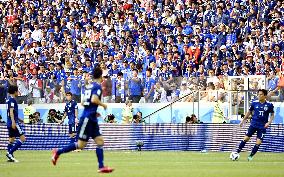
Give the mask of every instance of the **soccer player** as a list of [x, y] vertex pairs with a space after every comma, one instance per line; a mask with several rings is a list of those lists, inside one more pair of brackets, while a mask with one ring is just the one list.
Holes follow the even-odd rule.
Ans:
[[[9, 97], [6, 102], [7, 104], [7, 124], [9, 139], [9, 144], [8, 144], [6, 157], [8, 158], [8, 162], [18, 162], [18, 160], [14, 157], [13, 153], [24, 143], [26, 139], [24, 133], [21, 128], [19, 124], [20, 120], [21, 121], [18, 117], [18, 105], [15, 99], [18, 95], [18, 87], [15, 85], [10, 85], [8, 89]], [[16, 137], [20, 137], [20, 139], [16, 141], [15, 145], [12, 144], [15, 142]]]
[[74, 143], [76, 139], [76, 132], [78, 121], [78, 109], [77, 102], [74, 100], [72, 100], [72, 93], [67, 91], [66, 96], [67, 101], [65, 106], [64, 115], [62, 121], [59, 123], [62, 124], [67, 115], [68, 117], [69, 133], [70, 139], [70, 143]]
[[78, 142], [70, 144], [66, 147], [58, 149], [54, 149], [52, 152], [52, 161], [53, 165], [56, 165], [58, 159], [61, 154], [66, 153], [78, 149], [83, 149], [86, 145], [89, 139], [89, 138], [93, 138], [97, 145], [96, 149], [96, 153], [99, 167], [98, 172], [101, 173], [109, 173], [113, 171], [113, 169], [109, 167], [104, 166], [104, 159], [103, 150], [104, 140], [100, 133], [99, 128], [97, 117], [96, 115], [98, 106], [102, 106], [105, 110], [108, 106], [100, 101], [101, 97], [102, 91], [100, 83], [102, 82], [102, 71], [100, 67], [96, 67], [93, 72], [93, 76], [94, 82], [86, 86], [86, 89], [83, 97], [82, 104], [84, 106], [84, 110], [80, 119], [78, 131]]
[[[257, 132], [257, 138], [256, 143], [248, 157], [248, 161], [251, 161], [258, 150], [263, 140], [266, 130], [273, 121], [274, 117], [274, 108], [273, 104], [266, 101], [267, 94], [267, 90], [263, 89], [259, 89], [261, 90], [258, 90], [258, 100], [254, 101], [251, 105], [243, 120], [241, 121], [240, 126], [242, 127], [245, 123], [248, 118], [249, 120], [249, 116], [252, 115], [252, 117], [250, 125], [246, 134], [244, 138], [239, 145], [238, 150], [237, 148], [237, 153], [240, 153], [243, 148], [248, 141], [249, 141], [251, 136], [256, 132]], [[268, 121], [269, 115], [271, 112], [270, 118]]]

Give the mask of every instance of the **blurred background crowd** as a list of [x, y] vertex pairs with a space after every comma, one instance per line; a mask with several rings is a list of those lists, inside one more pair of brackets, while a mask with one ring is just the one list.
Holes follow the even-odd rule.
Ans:
[[280, 0], [214, 0], [210, 1], [194, 0], [90, 0], [36, 0], [32, 1], [24, 0], [0, 0], [0, 100], [3, 104], [7, 95], [7, 88], [9, 84], [18, 84], [20, 92], [19, 103], [32, 98], [34, 103], [53, 103], [64, 102], [64, 94], [69, 91], [73, 94], [75, 100], [79, 102], [84, 91], [84, 86], [90, 82], [90, 76], [94, 67], [102, 67], [104, 79], [102, 84], [104, 101], [120, 103], [128, 99], [135, 103], [142, 102], [170, 102], [185, 95], [194, 93], [180, 101], [195, 101], [195, 91], [205, 91], [197, 98], [215, 102], [218, 96], [210, 94], [210, 90], [226, 93], [228, 76], [266, 75], [266, 87], [272, 96], [277, 96], [283, 100], [283, 91], [279, 84], [284, 68], [284, 59], [283, 55], [284, 47], [284, 2]]

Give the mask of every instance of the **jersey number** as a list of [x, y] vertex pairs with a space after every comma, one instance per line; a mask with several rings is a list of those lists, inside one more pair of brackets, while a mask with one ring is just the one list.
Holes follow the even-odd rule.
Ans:
[[264, 112], [265, 111], [259, 111], [259, 116], [263, 116]]
[[85, 90], [85, 92], [83, 98], [83, 105], [86, 106], [90, 105], [91, 97], [91, 90]]

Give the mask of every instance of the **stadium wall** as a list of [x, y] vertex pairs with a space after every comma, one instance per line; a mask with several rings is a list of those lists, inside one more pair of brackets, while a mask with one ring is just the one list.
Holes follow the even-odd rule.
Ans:
[[[147, 123], [184, 123], [186, 115], [191, 115], [192, 113], [196, 114], [201, 121], [205, 123], [212, 123], [212, 120], [215, 102], [204, 102], [196, 103], [198, 102], [193, 103], [177, 102], [172, 105], [172, 107], [168, 107], [160, 111], [152, 116], [149, 119], [145, 119]], [[167, 105], [163, 103], [149, 103], [145, 104], [142, 103], [138, 104], [133, 104], [134, 111], [133, 112], [134, 114], [140, 110], [144, 116], [148, 115], [161, 108]], [[101, 108], [97, 111], [100, 112], [103, 118], [108, 114], [114, 114], [118, 123], [121, 123], [122, 119], [121, 120], [122, 109], [126, 104], [110, 103], [109, 102], [107, 111], [105, 111]], [[65, 104], [61, 103], [56, 104], [35, 104], [36, 111], [40, 112], [44, 123], [46, 123], [49, 108], [50, 109], [54, 109], [58, 110], [63, 111]], [[275, 109], [275, 118], [274, 123], [280, 124], [284, 122], [284, 103], [277, 102], [274, 103]], [[6, 105], [0, 105], [0, 114], [2, 117], [5, 122], [7, 118], [7, 112]], [[228, 103], [223, 103], [222, 107], [225, 117], [228, 117], [228, 110], [229, 108]], [[19, 117], [23, 119], [23, 108], [28, 105], [20, 104], [19, 107]], [[81, 114], [83, 109], [79, 105], [79, 115]], [[236, 118], [240, 119], [240, 116], [236, 117], [230, 117], [230, 119], [236, 119]], [[98, 119], [102, 123], [103, 119]], [[67, 122], [67, 118], [66, 120], [65, 124]]]
[[[248, 127], [241, 128], [235, 124], [151, 124], [139, 125], [131, 124], [127, 125], [113, 124], [100, 124], [101, 131], [105, 139], [105, 149], [110, 150], [137, 150], [136, 141], [144, 141], [144, 146], [141, 150], [171, 150], [194, 151], [199, 151], [203, 150], [212, 151], [225, 151], [225, 152], [234, 150], [243, 137]], [[36, 125], [25, 125], [24, 128], [27, 138], [27, 142], [23, 145], [21, 149], [26, 150], [50, 150], [50, 149], [64, 146], [69, 143], [68, 130], [68, 126], [55, 124], [38, 124]], [[273, 124], [267, 131], [264, 139], [264, 143], [260, 146], [260, 151], [267, 152], [284, 152], [284, 128], [283, 124]], [[5, 124], [1, 124], [0, 127], [0, 149], [6, 149], [8, 139], [8, 135]], [[252, 140], [246, 146], [244, 150], [250, 150], [254, 145], [256, 136], [253, 136]], [[94, 143], [90, 141], [85, 149], [94, 149], [95, 147]]]

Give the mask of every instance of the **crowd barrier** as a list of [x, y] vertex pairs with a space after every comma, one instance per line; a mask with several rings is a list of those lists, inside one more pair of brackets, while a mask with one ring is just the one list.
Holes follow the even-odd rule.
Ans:
[[[130, 124], [123, 125], [115, 124], [100, 124], [101, 132], [105, 139], [105, 150], [137, 150], [136, 143], [138, 141], [142, 141], [145, 143], [141, 150], [171, 150], [194, 151], [199, 151], [203, 150], [212, 151], [223, 151], [228, 152], [234, 150], [243, 137], [248, 127], [241, 128], [237, 125], [233, 124], [146, 124], [142, 125]], [[68, 131], [68, 126], [55, 124], [38, 124], [36, 125], [25, 125], [24, 128], [27, 139], [26, 143], [24, 143], [21, 149], [26, 150], [50, 150], [54, 148], [65, 146], [69, 142]], [[263, 143], [260, 147], [260, 151], [267, 152], [284, 152], [284, 128], [282, 124], [272, 124], [268, 130]], [[0, 149], [6, 149], [8, 137], [6, 127], [3, 123], [0, 127]], [[250, 150], [254, 145], [256, 136], [253, 136], [252, 140], [248, 143], [244, 149], [245, 151]], [[85, 149], [96, 149], [93, 141], [90, 141]]]

